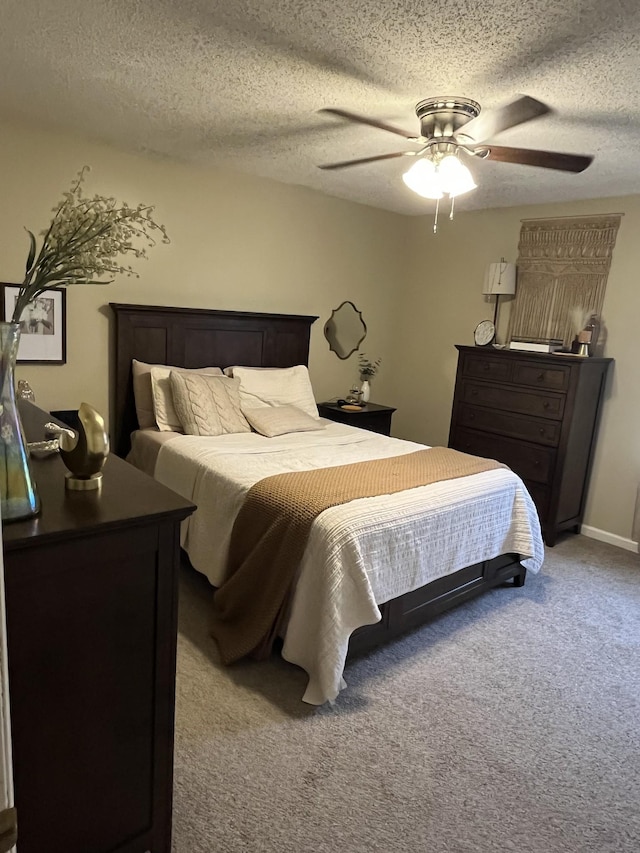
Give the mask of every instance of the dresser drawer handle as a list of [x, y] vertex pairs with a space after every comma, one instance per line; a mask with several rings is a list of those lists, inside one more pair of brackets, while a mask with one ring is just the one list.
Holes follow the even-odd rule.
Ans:
[[537, 381], [544, 381], [545, 377], [545, 373], [543, 372], [541, 372], [537, 377]]
[[540, 462], [538, 459], [535, 459], [534, 462], [534, 467], [539, 468], [541, 463]]
[[471, 396], [477, 396], [478, 394], [478, 393], [477, 389], [472, 389], [471, 392]]
[[544, 427], [540, 427], [539, 432], [540, 435], [543, 436], [545, 435], [545, 429]]
[[470, 413], [468, 416], [468, 420], [472, 421], [475, 419], [475, 415], [474, 413]]
[[487, 371], [491, 368], [490, 367], [489, 363], [485, 363], [483, 366], [483, 370]]
[[543, 408], [546, 409], [547, 409], [551, 406], [550, 405], [549, 401], [545, 401], [543, 404]]

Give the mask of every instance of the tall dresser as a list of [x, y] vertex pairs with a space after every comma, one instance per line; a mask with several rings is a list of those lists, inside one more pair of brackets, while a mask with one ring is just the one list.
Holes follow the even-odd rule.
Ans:
[[[40, 516], [3, 526], [10, 699], [19, 852], [28, 853], [169, 853], [171, 844], [174, 699], [180, 521], [193, 511], [194, 506], [112, 454], [106, 462], [101, 492], [65, 492], [65, 467], [57, 455], [33, 461], [33, 470], [42, 504]], [[21, 412], [28, 441], [42, 440], [44, 423], [52, 417], [23, 401]]]
[[449, 446], [465, 452], [501, 460], [523, 479], [537, 507], [546, 544], [554, 546], [558, 532], [566, 530], [578, 531], [583, 517], [587, 488], [606, 376], [612, 359], [542, 354], [458, 345], [459, 355], [449, 441]]

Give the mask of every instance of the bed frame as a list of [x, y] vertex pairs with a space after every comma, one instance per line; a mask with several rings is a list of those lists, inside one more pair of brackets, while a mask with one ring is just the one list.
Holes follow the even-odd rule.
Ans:
[[[257, 367], [287, 367], [299, 364], [308, 364], [310, 329], [317, 317], [309, 316], [134, 305], [111, 303], [115, 317], [113, 341], [114, 349], [114, 373], [112, 377], [112, 444], [119, 456], [125, 456], [130, 447], [130, 433], [137, 428], [131, 366], [133, 358], [148, 363], [194, 368], [209, 366], [224, 367], [235, 364]], [[462, 569], [381, 605], [382, 619], [376, 625], [360, 627], [350, 638], [349, 655], [359, 654], [431, 619], [440, 613], [507, 581], [518, 587], [525, 583], [526, 571], [515, 554], [506, 554]]]

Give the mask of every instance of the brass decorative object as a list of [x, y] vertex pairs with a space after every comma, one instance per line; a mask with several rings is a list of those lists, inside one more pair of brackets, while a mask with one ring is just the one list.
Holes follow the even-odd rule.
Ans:
[[27, 443], [27, 448], [31, 457], [40, 458], [44, 458], [55, 453], [58, 453], [60, 449], [58, 437], [52, 439]]
[[102, 484], [102, 469], [109, 452], [109, 441], [103, 417], [89, 404], [81, 403], [79, 410], [80, 427], [75, 431], [52, 423], [45, 424], [45, 430], [58, 436], [61, 458], [70, 472], [66, 476], [66, 489], [83, 491], [99, 489]]

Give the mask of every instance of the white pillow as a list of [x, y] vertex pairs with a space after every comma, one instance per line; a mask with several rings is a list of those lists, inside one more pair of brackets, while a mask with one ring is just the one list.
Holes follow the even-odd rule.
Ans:
[[239, 380], [223, 376], [196, 375], [192, 372], [171, 371], [170, 379], [174, 406], [184, 432], [189, 435], [219, 436], [225, 434], [250, 432], [251, 428], [240, 408], [239, 389]]
[[301, 409], [294, 406], [271, 406], [249, 409], [245, 411], [246, 419], [255, 431], [266, 437], [273, 437], [289, 433], [325, 429], [325, 424], [317, 418], [311, 417]]
[[242, 409], [246, 416], [247, 410], [269, 406], [294, 406], [304, 411], [311, 417], [318, 419], [318, 411], [310, 381], [307, 367], [302, 365], [285, 368], [255, 368], [236, 366], [231, 367], [233, 377], [240, 379], [240, 397]]
[[133, 387], [136, 413], [138, 424], [141, 429], [152, 428], [156, 427], [151, 386], [151, 369], [152, 365], [138, 361], [134, 359], [132, 363]]
[[182, 432], [182, 426], [174, 407], [170, 377], [171, 372], [200, 374], [222, 376], [222, 371], [218, 368], [189, 369], [162, 365], [151, 365], [150, 374], [154, 416], [154, 423], [160, 431]]

